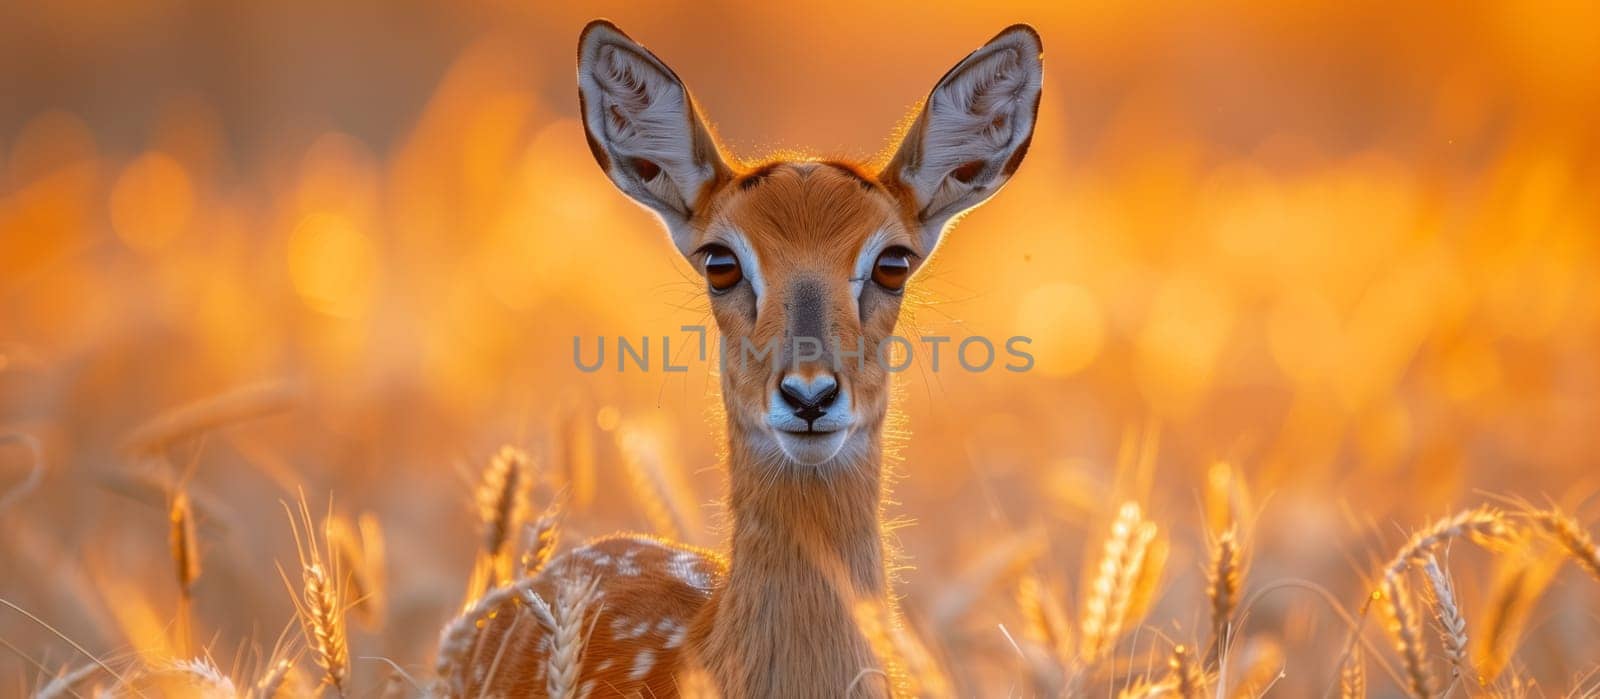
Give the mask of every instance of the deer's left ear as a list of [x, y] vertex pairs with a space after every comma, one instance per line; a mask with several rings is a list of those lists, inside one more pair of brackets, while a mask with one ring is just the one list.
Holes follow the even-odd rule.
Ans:
[[954, 216], [985, 201], [1006, 182], [1021, 163], [1032, 137], [1041, 91], [1042, 69], [1042, 44], [1036, 30], [1022, 23], [1008, 28], [952, 68], [935, 87], [879, 179], [898, 184], [903, 195], [913, 201], [922, 229], [924, 251], [932, 249], [945, 227]]
[[611, 23], [597, 19], [585, 27], [579, 39], [578, 76], [580, 102], [586, 135], [595, 160], [620, 190], [661, 216], [680, 251], [688, 255], [691, 235], [687, 225], [707, 192], [732, 176], [706, 124], [701, 119], [686, 87], [666, 64]]

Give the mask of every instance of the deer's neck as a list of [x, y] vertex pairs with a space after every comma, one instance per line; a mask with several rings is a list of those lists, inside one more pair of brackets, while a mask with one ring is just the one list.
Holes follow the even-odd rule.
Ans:
[[[883, 554], [880, 533], [880, 450], [876, 435], [871, 436], [869, 446], [845, 462], [813, 467], [763, 459], [763, 455], [735, 446], [730, 482], [733, 526], [732, 569], [745, 567], [753, 572], [779, 569], [820, 574], [850, 595], [875, 597], [884, 594]], [[807, 585], [813, 581], [807, 577], [773, 580], [778, 585]]]
[[882, 613], [887, 602], [883, 546], [880, 535], [880, 447], [878, 434], [871, 434], [867, 448], [842, 452], [851, 460], [818, 468], [772, 460], [772, 455], [753, 448], [730, 425], [730, 492], [733, 524], [729, 574], [726, 586], [717, 593], [702, 629], [704, 640], [702, 661], [726, 696], [843, 696], [848, 686], [856, 696], [873, 696], [883, 689], [871, 671], [882, 667], [857, 623], [858, 614]]

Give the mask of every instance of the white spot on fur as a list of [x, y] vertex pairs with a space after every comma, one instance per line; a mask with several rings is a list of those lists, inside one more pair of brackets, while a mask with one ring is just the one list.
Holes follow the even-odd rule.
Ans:
[[625, 617], [616, 617], [611, 624], [614, 637], [618, 639], [634, 639], [642, 637], [649, 629], [651, 625], [649, 621], [642, 621], [635, 623]]
[[709, 577], [700, 566], [701, 561], [696, 554], [686, 551], [680, 551], [675, 553], [669, 564], [668, 570], [677, 579], [692, 587], [703, 590], [708, 590], [712, 587]]
[[687, 627], [679, 625], [667, 638], [664, 644], [664, 648], [673, 649], [680, 647], [683, 643], [686, 637]]
[[620, 576], [638, 576], [642, 571], [635, 559], [638, 549], [630, 549], [625, 553], [618, 557], [616, 561], [616, 574]]
[[636, 656], [629, 679], [635, 681], [644, 679], [649, 673], [653, 667], [655, 659], [653, 650], [643, 650]]

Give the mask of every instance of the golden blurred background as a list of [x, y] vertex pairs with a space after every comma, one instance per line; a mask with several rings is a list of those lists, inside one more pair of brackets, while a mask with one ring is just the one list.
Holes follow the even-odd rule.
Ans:
[[[570, 537], [653, 526], [629, 492], [619, 433], [644, 434], [699, 519], [682, 535], [702, 545], [719, 541], [717, 380], [702, 361], [683, 374], [576, 370], [573, 337], [693, 337], [678, 326], [709, 321], [700, 283], [652, 218], [617, 193], [593, 163], [577, 120], [573, 47], [585, 21], [606, 15], [674, 66], [735, 155], [753, 161], [775, 152], [869, 159], [890, 145], [894, 127], [949, 66], [1009, 23], [1034, 23], [1046, 43], [1044, 100], [1032, 152], [1010, 188], [956, 227], [922, 276], [901, 334], [1035, 338], [1033, 372], [906, 372], [897, 405], [908, 427], [891, 508], [906, 563], [899, 587], [910, 620], [937, 644], [962, 695], [1004, 695], [1015, 666], [1003, 634], [1010, 592], [985, 578], [997, 542], [1044, 541], [1024, 562], [1071, 599], [1118, 498], [1139, 498], [1174, 544], [1150, 625], [1175, 638], [1203, 630], [1204, 477], [1219, 460], [1234, 465], [1256, 497], [1253, 580], [1313, 578], [1355, 605], [1370, 563], [1426, 518], [1502, 493], [1586, 510], [1600, 459], [1600, 80], [1599, 8], [1585, 3], [1467, 3], [1436, 9], [1371, 2], [937, 5], [818, 2], [795, 8], [742, 3], [314, 2], [231, 3], [70, 1], [0, 5], [0, 433], [28, 434], [43, 455], [43, 479], [0, 510], [0, 593], [97, 653], [141, 658], [169, 647], [174, 603], [165, 489], [182, 473], [198, 507], [204, 574], [194, 590], [195, 629], [220, 660], [269, 648], [293, 613], [276, 565], [295, 560], [283, 500], [375, 517], [386, 540], [387, 623], [353, 637], [357, 653], [421, 667], [473, 564], [473, 475], [501, 444], [518, 445], [576, 482]], [[1556, 688], [1591, 662], [1600, 637], [1593, 586], [1558, 585], [1530, 623], [1521, 671]], [[1285, 648], [1287, 697], [1324, 687], [1339, 629], [1300, 597], [1265, 601], [1252, 622]], [[138, 436], [182, 406], [215, 399], [244, 418], [146, 449]], [[51, 669], [80, 661], [60, 639], [0, 609], [0, 638]], [[0, 482], [27, 484], [32, 441], [0, 442]], [[0, 653], [0, 692], [33, 685], [42, 672], [17, 653]], [[1133, 442], [1150, 463], [1132, 477], [1117, 465]], [[1487, 582], [1461, 575], [1468, 600]]]

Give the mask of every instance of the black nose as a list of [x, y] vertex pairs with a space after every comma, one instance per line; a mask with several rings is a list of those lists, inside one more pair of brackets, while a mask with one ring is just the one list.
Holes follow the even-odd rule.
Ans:
[[810, 423], [826, 414], [826, 410], [837, 398], [839, 388], [837, 382], [831, 377], [824, 376], [808, 381], [792, 374], [781, 381], [779, 387], [780, 396], [787, 405], [794, 410], [794, 415]]

